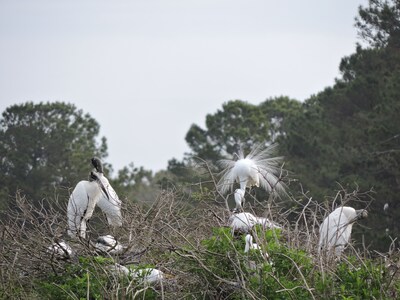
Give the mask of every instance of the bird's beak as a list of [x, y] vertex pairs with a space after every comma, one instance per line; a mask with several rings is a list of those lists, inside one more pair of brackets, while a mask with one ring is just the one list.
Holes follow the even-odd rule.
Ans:
[[110, 199], [109, 195], [107, 191], [102, 182], [95, 172], [91, 172], [90, 174], [90, 178], [95, 181], [96, 181], [100, 188], [106, 196], [108, 200], [109, 199]]
[[357, 220], [363, 219], [368, 217], [368, 213], [367, 210], [363, 209], [359, 209], [361, 210], [356, 210], [357, 218]]

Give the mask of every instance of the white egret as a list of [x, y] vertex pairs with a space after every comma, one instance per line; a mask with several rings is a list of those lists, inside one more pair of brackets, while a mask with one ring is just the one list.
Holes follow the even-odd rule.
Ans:
[[224, 159], [219, 161], [219, 163], [223, 169], [221, 178], [218, 183], [219, 189], [222, 194], [224, 194], [231, 190], [235, 182], [239, 182], [240, 186], [243, 191], [248, 187], [255, 186], [260, 186], [269, 192], [276, 192], [279, 194], [285, 194], [285, 186], [278, 176], [281, 171], [281, 167], [282, 157], [272, 157], [276, 150], [277, 144], [274, 144], [264, 149], [264, 145], [261, 144], [257, 146], [245, 157], [242, 150], [237, 154], [238, 160], [234, 160]]
[[113, 236], [109, 235], [104, 235], [106, 236], [99, 236], [96, 242], [95, 247], [99, 251], [111, 254], [119, 254], [123, 252], [124, 248]]
[[241, 189], [236, 189], [234, 193], [234, 197], [236, 205], [234, 212], [238, 212], [238, 211], [242, 210], [244, 203], [244, 201], [245, 191]]
[[356, 221], [367, 217], [368, 215], [367, 211], [363, 209], [357, 210], [351, 207], [344, 206], [336, 209], [325, 218], [320, 228], [319, 232], [320, 236], [319, 240], [318, 253], [325, 251], [330, 254], [334, 252], [336, 256], [340, 256], [344, 250], [346, 245], [349, 243], [351, 235], [353, 225]]
[[234, 232], [242, 232], [246, 233], [250, 231], [255, 224], [260, 224], [265, 229], [270, 228], [282, 228], [278, 225], [277, 225], [266, 218], [257, 217], [250, 213], [246, 212], [242, 212], [240, 213], [235, 213], [229, 218], [230, 226]]
[[57, 258], [62, 259], [69, 259], [72, 255], [73, 252], [71, 247], [64, 241], [60, 240], [62, 241], [57, 241], [47, 248], [47, 252], [49, 252], [49, 253]]
[[85, 238], [86, 234], [87, 221], [91, 218], [95, 207], [99, 199], [103, 192], [106, 197], [109, 197], [106, 189], [100, 179], [103, 175], [95, 171], [91, 171], [89, 178], [89, 181], [84, 180], [79, 182], [74, 189], [69, 199], [67, 211], [69, 230], [68, 228], [68, 233], [71, 237], [75, 237], [78, 233], [79, 237]]
[[254, 250], [259, 250], [261, 254], [262, 253], [259, 245], [255, 243], [253, 243], [253, 238], [251, 234], [247, 234], [245, 237], [246, 245], [245, 243], [245, 248], [244, 252], [246, 253], [250, 251], [249, 250], [253, 249]]

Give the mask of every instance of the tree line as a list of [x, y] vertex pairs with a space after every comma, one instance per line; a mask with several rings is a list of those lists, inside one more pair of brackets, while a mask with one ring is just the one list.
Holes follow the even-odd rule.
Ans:
[[[182, 161], [172, 158], [168, 163], [167, 169], [156, 173], [131, 163], [118, 172], [112, 183], [121, 198], [150, 202], [160, 190], [182, 186], [190, 201], [194, 200], [197, 183], [202, 182], [211, 189], [209, 174], [199, 167], [199, 162], [206, 163], [210, 170], [218, 177], [218, 159], [233, 156], [240, 146], [247, 152], [257, 143], [278, 143], [280, 155], [285, 157], [285, 169], [289, 170], [291, 196], [300, 202], [294, 202], [288, 199], [282, 205], [294, 209], [307, 196], [327, 205], [343, 190], [372, 191], [373, 199], [368, 198], [370, 215], [364, 233], [371, 248], [385, 247], [400, 233], [400, 207], [397, 201], [400, 185], [400, 67], [400, 1], [370, 0], [368, 7], [360, 7], [355, 25], [365, 45], [357, 45], [354, 53], [341, 59], [339, 67], [340, 75], [333, 85], [315, 94], [303, 102], [283, 96], [268, 99], [257, 105], [240, 100], [227, 101], [216, 113], [206, 116], [205, 129], [195, 124], [189, 128], [185, 139], [191, 150]], [[10, 106], [3, 112], [0, 124], [0, 208], [4, 209], [13, 205], [13, 198], [18, 190], [38, 202], [44, 198], [66, 197], [77, 182], [87, 177], [90, 157], [96, 156], [107, 162], [107, 139], [99, 136], [100, 124], [89, 115], [70, 103], [52, 102], [35, 104], [28, 102], [23, 104]], [[105, 164], [106, 173], [112, 171], [112, 165]], [[382, 210], [387, 202], [390, 209]]]

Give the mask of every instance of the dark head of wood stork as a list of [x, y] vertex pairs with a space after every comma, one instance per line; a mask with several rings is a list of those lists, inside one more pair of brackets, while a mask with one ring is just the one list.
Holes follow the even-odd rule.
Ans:
[[99, 158], [95, 157], [94, 156], [91, 160], [91, 162], [93, 166], [96, 170], [97, 172], [102, 173], [103, 173], [103, 167], [101, 162]]

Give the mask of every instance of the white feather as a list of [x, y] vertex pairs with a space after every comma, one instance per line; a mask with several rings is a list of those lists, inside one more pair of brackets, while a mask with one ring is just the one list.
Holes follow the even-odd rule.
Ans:
[[242, 209], [244, 201], [245, 191], [241, 189], [236, 189], [234, 195], [234, 197], [236, 205], [236, 210], [238, 210]]
[[116, 239], [112, 236], [111, 235], [108, 235], [104, 236], [100, 236], [97, 240], [95, 247], [99, 251], [111, 254], [119, 254], [123, 252], [124, 248], [121, 244], [118, 243]]
[[99, 177], [109, 196], [107, 199], [106, 195], [102, 192], [98, 200], [97, 204], [100, 209], [106, 214], [107, 220], [109, 225], [113, 226], [118, 227], [122, 226], [121, 203], [121, 201], [115, 191], [110, 184], [107, 178], [102, 174]]
[[257, 145], [245, 158], [242, 151], [239, 151], [238, 155], [238, 160], [231, 160], [225, 159], [219, 161], [219, 164], [223, 169], [221, 178], [218, 183], [219, 190], [223, 195], [232, 189], [235, 182], [239, 183], [242, 190], [252, 186], [260, 186], [269, 192], [275, 191], [279, 194], [285, 193], [285, 185], [278, 179], [281, 169], [282, 157], [272, 157], [276, 151], [277, 143], [265, 148], [264, 145]]
[[164, 276], [165, 277], [163, 272], [157, 269], [151, 268], [146, 268], [142, 269], [139, 269], [134, 271], [130, 273], [133, 279], [137, 279], [141, 282], [145, 284], [154, 284], [159, 283], [164, 280]]
[[355, 209], [351, 207], [344, 206], [336, 209], [325, 218], [320, 228], [319, 234], [320, 234], [318, 251], [319, 253], [323, 250], [328, 252], [329, 254], [333, 254], [333, 251], [336, 256], [340, 256], [343, 251], [350, 240], [353, 225], [356, 220], [367, 216], [366, 211], [362, 211], [360, 216]]
[[72, 248], [64, 241], [54, 242], [51, 246], [50, 245], [47, 249], [47, 251], [58, 258], [70, 258], [72, 254]]
[[267, 218], [263, 218], [257, 217], [250, 213], [246, 212], [242, 212], [240, 213], [236, 213], [232, 215], [229, 219], [230, 225], [233, 231], [243, 232], [246, 233], [250, 231], [254, 225], [259, 224], [265, 229], [270, 228], [274, 229], [275, 228], [281, 228], [279, 225], [275, 224], [268, 219]]
[[101, 190], [99, 186], [96, 182], [92, 181], [80, 181], [76, 186], [73, 191], [69, 199], [67, 210], [68, 222], [69, 229], [68, 233], [71, 237], [75, 237], [77, 234], [83, 238], [85, 238], [86, 234], [86, 223], [91, 217], [93, 213], [95, 207], [101, 195]]
[[80, 181], [74, 189], [70, 197], [67, 210], [68, 224], [68, 234], [72, 237], [76, 237], [76, 234], [85, 239], [86, 235], [87, 222], [92, 216], [97, 204], [106, 215], [108, 222], [111, 226], [122, 226], [121, 206], [121, 202], [114, 190], [109, 183], [108, 179], [101, 173], [92, 170], [108, 193], [109, 197], [104, 194], [97, 181]]

